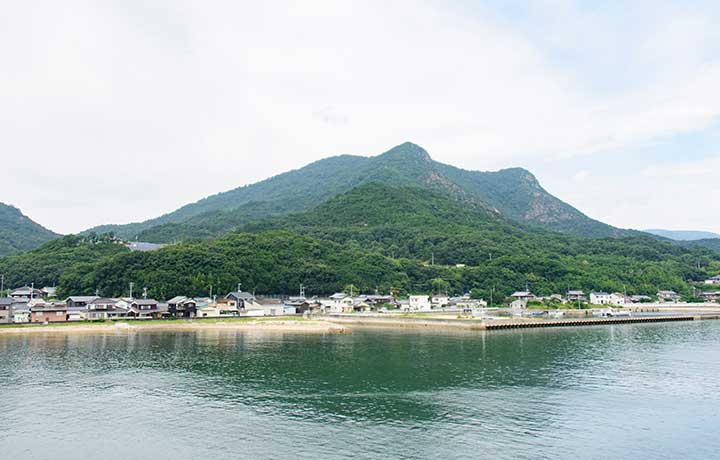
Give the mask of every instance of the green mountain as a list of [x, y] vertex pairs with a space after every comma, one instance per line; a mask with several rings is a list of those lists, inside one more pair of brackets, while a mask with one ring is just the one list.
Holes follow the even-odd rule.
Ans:
[[6, 255], [13, 254], [33, 249], [59, 236], [59, 235], [47, 229], [36, 223], [26, 216], [18, 209], [12, 206], [0, 203], [0, 255]]
[[344, 156], [333, 157], [313, 163], [301, 169], [285, 173], [252, 185], [242, 187], [209, 197], [152, 220], [126, 225], [97, 227], [91, 230], [98, 233], [111, 231], [125, 238], [154, 242], [171, 242], [177, 240], [218, 236], [236, 227], [268, 217], [308, 210], [336, 196], [365, 183], [379, 183], [402, 186], [413, 186], [437, 192], [462, 202], [484, 207], [505, 217], [550, 230], [586, 237], [623, 236], [632, 232], [618, 229], [589, 218], [576, 209], [545, 191], [534, 176], [526, 170], [515, 168], [492, 172], [469, 171], [433, 161], [426, 151], [413, 143], [404, 143], [376, 157]]
[[302, 282], [310, 294], [324, 294], [341, 289], [351, 283], [366, 292], [398, 290], [407, 293], [431, 292], [441, 289], [456, 293], [468, 292], [498, 301], [528, 284], [537, 295], [565, 292], [569, 288], [653, 294], [659, 287], [687, 294], [692, 291], [688, 281], [702, 280], [720, 271], [720, 254], [698, 247], [688, 249], [646, 234], [609, 238], [584, 238], [546, 230], [532, 224], [520, 224], [476, 201], [417, 185], [389, 185], [383, 182], [366, 182], [307, 211], [274, 216], [244, 225], [241, 230], [211, 239], [184, 242], [151, 252], [131, 252], [108, 237], [66, 237], [49, 243], [39, 249], [15, 256], [0, 258], [0, 269], [10, 284], [58, 282], [61, 293], [95, 293], [116, 297], [126, 292], [129, 281], [147, 288], [152, 297], [168, 298], [177, 294], [204, 295], [231, 290], [241, 281], [245, 288], [262, 293], [293, 294]]

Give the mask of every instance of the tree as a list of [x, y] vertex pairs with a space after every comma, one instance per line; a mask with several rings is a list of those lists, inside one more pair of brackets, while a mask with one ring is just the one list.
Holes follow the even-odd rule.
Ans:
[[442, 278], [436, 278], [431, 281], [433, 292], [434, 293], [439, 294], [446, 293], [450, 286], [450, 283], [445, 280]]

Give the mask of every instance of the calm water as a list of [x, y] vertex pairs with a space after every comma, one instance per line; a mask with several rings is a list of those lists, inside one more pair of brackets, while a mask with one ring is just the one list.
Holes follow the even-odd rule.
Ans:
[[720, 457], [720, 321], [682, 323], [450, 334], [446, 333], [366, 332], [343, 335], [301, 335], [213, 331], [135, 334], [0, 336], [0, 459], [263, 459], [426, 458], [679, 459], [711, 459]]

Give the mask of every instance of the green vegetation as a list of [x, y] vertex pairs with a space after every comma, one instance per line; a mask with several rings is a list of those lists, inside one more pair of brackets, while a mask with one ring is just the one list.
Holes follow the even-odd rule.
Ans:
[[0, 273], [5, 274], [5, 287], [15, 287], [35, 283], [36, 287], [51, 286], [59, 282], [65, 273], [71, 270], [75, 272], [89, 271], [100, 261], [117, 254], [129, 252], [126, 247], [113, 241], [112, 235], [105, 235], [99, 236], [92, 234], [85, 237], [71, 235], [62, 237], [49, 242], [37, 249], [24, 253], [0, 258]]
[[720, 253], [720, 238], [711, 238], [709, 239], [703, 239], [688, 241], [679, 241], [675, 243], [685, 247], [704, 247], [715, 251]]
[[486, 210], [498, 213], [506, 218], [559, 232], [586, 237], [605, 237], [629, 235], [634, 232], [617, 229], [589, 218], [576, 209], [546, 192], [531, 173], [519, 168], [490, 172], [468, 171], [433, 161], [423, 149], [411, 143], [404, 143], [377, 157], [337, 156], [313, 163], [301, 169], [285, 173], [258, 183], [211, 196], [165, 215], [145, 222], [118, 226], [102, 226], [93, 230], [98, 233], [112, 231], [124, 238], [160, 243], [216, 237], [233, 230], [237, 227], [269, 217], [310, 210], [332, 198], [349, 191], [360, 185], [374, 182], [402, 186], [416, 186]]
[[33, 249], [59, 236], [51, 231], [46, 229], [33, 221], [24, 215], [15, 207], [0, 203], [0, 256], [14, 254]]
[[130, 252], [110, 236], [64, 237], [28, 253], [0, 259], [0, 273], [5, 273], [7, 285], [59, 283], [60, 293], [115, 295], [126, 293], [131, 281], [138, 288], [147, 287], [150, 296], [164, 300], [175, 295], [207, 295], [212, 285], [214, 293], [230, 291], [241, 281], [245, 289], [262, 293], [295, 294], [302, 283], [309, 294], [322, 294], [351, 289], [356, 292], [432, 293], [446, 291], [456, 294], [472, 291], [472, 296], [501, 302], [514, 291], [529, 285], [535, 294], [544, 296], [572, 289], [616, 291], [627, 290], [628, 294], [653, 294], [659, 289], [671, 289], [688, 296], [691, 292], [689, 281], [700, 281], [720, 271], [720, 255], [702, 247], [686, 248], [643, 234], [615, 238], [585, 239], [516, 223], [472, 200], [464, 200], [422, 187], [394, 186], [368, 182], [340, 195], [307, 212], [278, 216], [245, 225], [238, 231], [214, 239], [186, 241], [152, 252]]

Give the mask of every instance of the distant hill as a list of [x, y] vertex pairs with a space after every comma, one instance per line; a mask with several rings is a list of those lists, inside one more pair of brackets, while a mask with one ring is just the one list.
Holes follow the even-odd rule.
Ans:
[[720, 238], [720, 234], [706, 231], [693, 231], [689, 230], [685, 231], [675, 230], [653, 229], [643, 230], [647, 233], [678, 241], [690, 241], [708, 239], [716, 239]]
[[460, 202], [482, 207], [510, 219], [551, 230], [583, 237], [612, 237], [635, 234], [631, 231], [618, 229], [587, 217], [583, 213], [545, 191], [534, 176], [524, 169], [514, 168], [491, 172], [469, 171], [434, 161], [424, 149], [412, 143], [404, 143], [378, 156], [366, 157], [345, 155], [328, 158], [260, 182], [208, 197], [165, 215], [143, 222], [124, 225], [107, 225], [88, 230], [98, 233], [111, 231], [124, 238], [163, 243], [181, 239], [206, 238], [220, 235], [242, 225], [269, 217], [307, 210], [365, 183], [373, 182], [397, 186], [412, 186], [440, 193]]
[[33, 249], [49, 241], [58, 237], [59, 235], [43, 227], [24, 215], [16, 207], [0, 203], [0, 255], [9, 255]]

